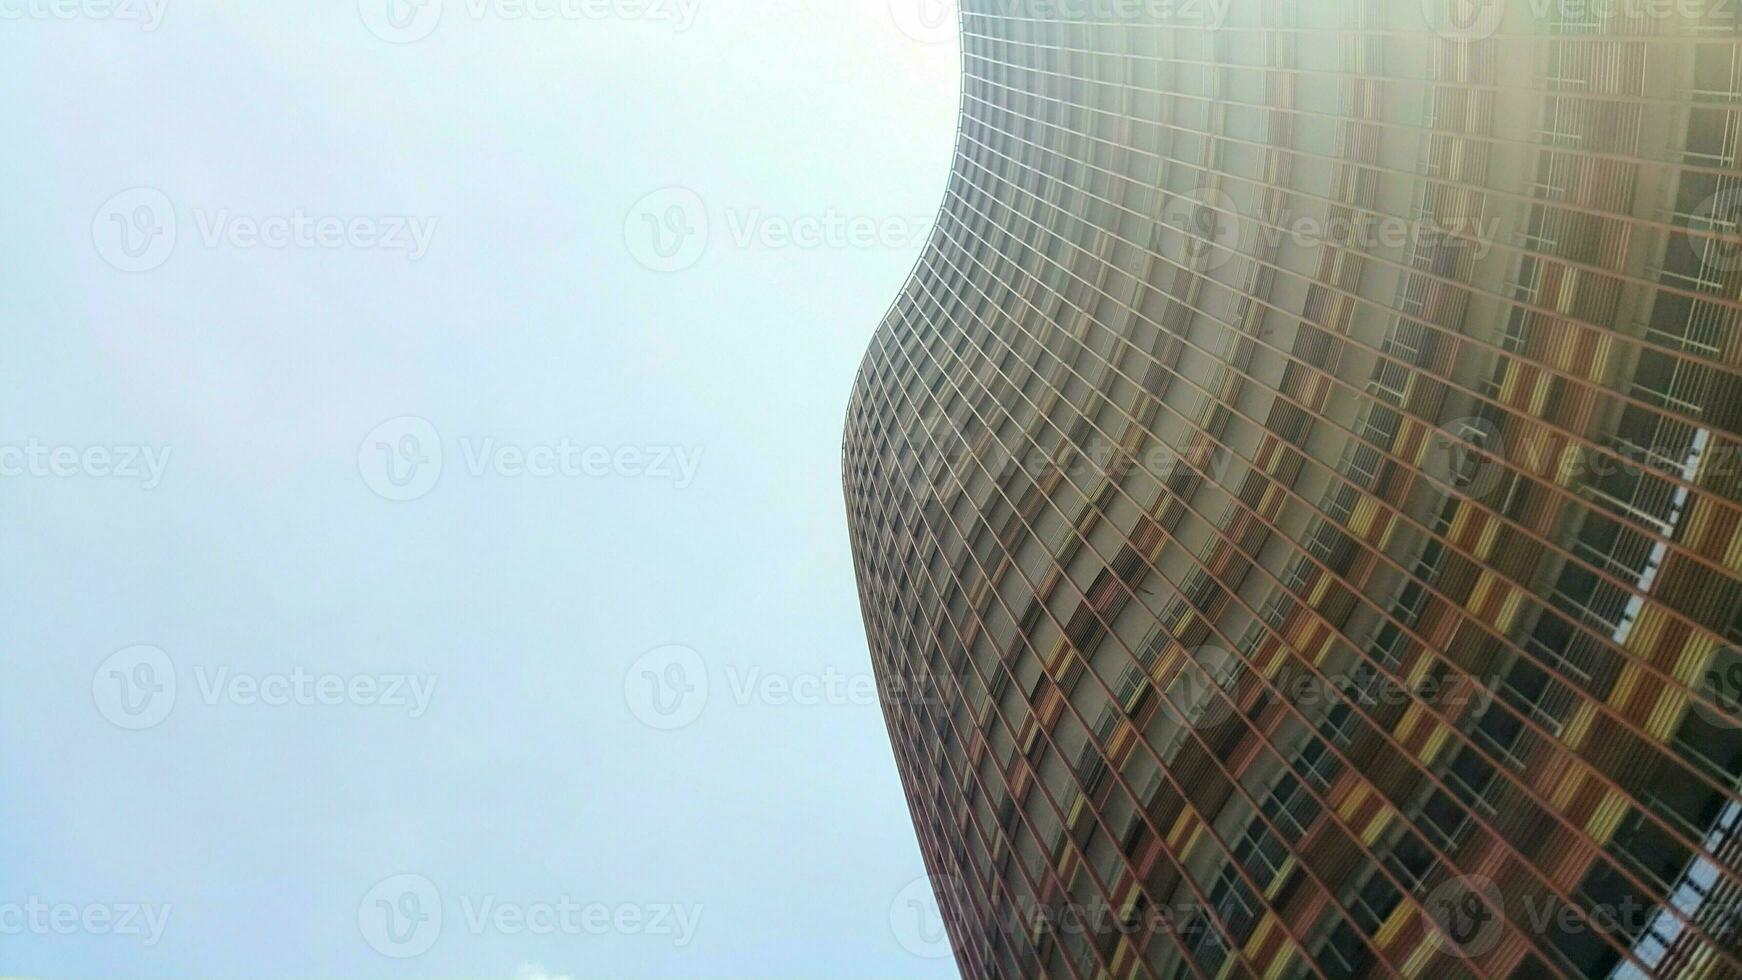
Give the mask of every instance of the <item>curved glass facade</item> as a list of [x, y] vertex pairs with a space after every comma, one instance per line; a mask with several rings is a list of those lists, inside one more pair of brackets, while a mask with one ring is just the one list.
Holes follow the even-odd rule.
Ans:
[[963, 0], [963, 105], [955, 166], [933, 240], [872, 342], [848, 408], [844, 486], [862, 605], [890, 733], [917, 830], [963, 973], [975, 977], [1742, 977], [1742, 483], [1742, 57], [1736, 4], [1357, 0]]

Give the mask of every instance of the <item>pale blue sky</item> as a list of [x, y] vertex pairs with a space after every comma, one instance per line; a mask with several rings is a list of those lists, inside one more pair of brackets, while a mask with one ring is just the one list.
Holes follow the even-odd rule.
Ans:
[[[947, 174], [957, 89], [955, 44], [925, 43], [886, 0], [700, 0], [691, 24], [631, 17], [523, 19], [514, 0], [449, 0], [428, 37], [399, 45], [376, 35], [429, 28], [350, 1], [119, 0], [161, 24], [103, 18], [100, 0], [7, 0], [0, 26], [6, 234], [0, 238], [0, 538], [0, 976], [88, 977], [952, 976], [954, 965], [901, 918], [922, 868], [879, 710], [862, 695], [868, 668], [838, 484], [840, 431], [852, 376], [875, 325], [911, 267]], [[707, 248], [668, 236], [701, 221]]]

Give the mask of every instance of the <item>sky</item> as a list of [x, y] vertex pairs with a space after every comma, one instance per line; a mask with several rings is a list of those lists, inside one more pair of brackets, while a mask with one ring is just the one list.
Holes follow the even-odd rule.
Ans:
[[944, 190], [955, 128], [957, 51], [933, 0], [299, 0], [0, 0], [4, 209], [0, 279], [0, 977], [940, 977], [952, 975], [875, 695], [847, 544], [839, 467], [844, 405], [870, 335], [912, 266]]

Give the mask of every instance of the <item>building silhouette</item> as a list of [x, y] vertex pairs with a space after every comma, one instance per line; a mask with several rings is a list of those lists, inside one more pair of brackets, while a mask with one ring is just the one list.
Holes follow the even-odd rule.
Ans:
[[921, 845], [962, 972], [970, 977], [1742, 977], [1742, 235], [1742, 45], [1736, 4], [1445, 0], [962, 0], [963, 96], [956, 157], [936, 231], [864, 358], [848, 410], [843, 475], [861, 602], [892, 741]]

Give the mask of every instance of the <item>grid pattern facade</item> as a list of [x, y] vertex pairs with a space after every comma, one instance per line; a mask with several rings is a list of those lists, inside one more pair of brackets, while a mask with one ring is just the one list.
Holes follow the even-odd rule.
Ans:
[[843, 478], [862, 606], [898, 767], [961, 970], [973, 977], [1742, 977], [1742, 244], [1742, 51], [1735, 4], [1474, 4], [1461, 0], [1255, 0], [1056, 4], [963, 0], [963, 102], [954, 169], [933, 239], [870, 346], [848, 408]]

